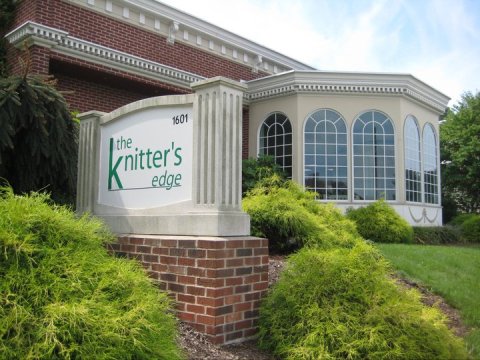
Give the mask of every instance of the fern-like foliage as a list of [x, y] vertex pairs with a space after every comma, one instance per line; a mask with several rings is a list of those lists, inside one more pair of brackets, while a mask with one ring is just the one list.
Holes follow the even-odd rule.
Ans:
[[16, 192], [20, 193], [43, 189], [51, 192], [54, 200], [64, 200], [73, 198], [75, 191], [78, 126], [73, 120], [64, 97], [55, 89], [53, 81], [48, 78], [36, 76], [24, 75], [0, 79], [0, 177], [7, 179]]

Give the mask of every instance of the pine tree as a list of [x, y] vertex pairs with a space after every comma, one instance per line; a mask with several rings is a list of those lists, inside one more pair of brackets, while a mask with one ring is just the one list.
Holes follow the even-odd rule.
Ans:
[[49, 77], [31, 76], [26, 72], [20, 76], [12, 76], [0, 79], [0, 177], [7, 180], [17, 193], [44, 190], [51, 193], [54, 200], [62, 202], [73, 202], [76, 184], [77, 150], [78, 125], [72, 118], [65, 100], [61, 93], [54, 88], [55, 82]]

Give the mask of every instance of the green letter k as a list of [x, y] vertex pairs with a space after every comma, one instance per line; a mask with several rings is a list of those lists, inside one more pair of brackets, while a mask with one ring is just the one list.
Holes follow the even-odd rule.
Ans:
[[123, 186], [117, 173], [117, 169], [121, 162], [123, 158], [123, 156], [119, 156], [116, 162], [114, 167], [112, 169], [113, 157], [114, 143], [114, 139], [110, 137], [110, 142], [109, 163], [109, 169], [108, 186], [108, 190], [112, 190], [112, 178], [115, 178], [116, 184], [117, 182], [118, 189], [123, 189]]

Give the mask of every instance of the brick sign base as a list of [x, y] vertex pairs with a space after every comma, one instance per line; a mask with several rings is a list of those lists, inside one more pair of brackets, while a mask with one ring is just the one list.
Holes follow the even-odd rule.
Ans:
[[128, 235], [118, 238], [118, 243], [111, 245], [111, 249], [120, 255], [139, 260], [152, 278], [158, 281], [161, 287], [169, 292], [176, 301], [178, 315], [179, 319], [205, 334], [214, 344], [224, 344], [242, 341], [256, 335], [259, 304], [268, 287], [268, 240], [251, 237], [207, 237]]

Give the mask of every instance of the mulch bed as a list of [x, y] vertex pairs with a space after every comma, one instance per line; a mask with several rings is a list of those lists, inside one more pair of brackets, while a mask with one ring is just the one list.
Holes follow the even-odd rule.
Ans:
[[[275, 358], [270, 354], [258, 349], [254, 340], [236, 344], [220, 346], [211, 344], [204, 335], [196, 331], [187, 325], [182, 323], [180, 329], [179, 343], [188, 355], [188, 360], [274, 360]], [[441, 297], [431, 293], [427, 289], [412, 281], [398, 277], [394, 280], [401, 286], [408, 288], [416, 288], [422, 293], [422, 302], [428, 306], [438, 306], [448, 319], [447, 324], [450, 329], [458, 336], [464, 336], [469, 330], [462, 322], [459, 312], [455, 309], [447, 304]], [[285, 257], [281, 256], [270, 256], [269, 265], [269, 285], [271, 286], [278, 280], [279, 276], [285, 265]]]

